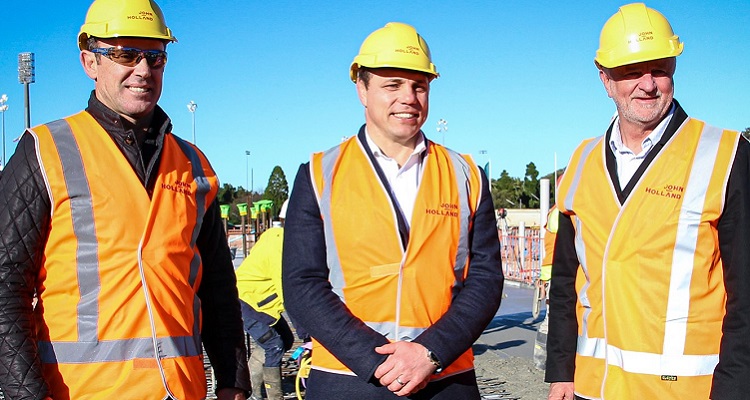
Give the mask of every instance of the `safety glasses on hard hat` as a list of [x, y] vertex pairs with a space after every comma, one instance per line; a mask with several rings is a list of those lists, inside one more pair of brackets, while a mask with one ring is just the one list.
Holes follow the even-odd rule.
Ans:
[[167, 52], [158, 50], [144, 50], [140, 49], [119, 46], [115, 47], [101, 48], [96, 48], [89, 50], [94, 53], [100, 54], [121, 65], [129, 67], [135, 67], [141, 60], [145, 58], [150, 68], [157, 69], [161, 68], [166, 64], [167, 58]]

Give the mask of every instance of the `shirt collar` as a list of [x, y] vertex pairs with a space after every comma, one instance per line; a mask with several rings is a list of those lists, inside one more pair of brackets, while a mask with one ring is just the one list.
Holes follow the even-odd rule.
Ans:
[[[659, 142], [674, 114], [676, 107], [674, 103], [671, 106], [669, 111], [666, 116], [648, 136], [642, 141], [642, 154], [647, 154], [648, 152], [654, 144]], [[615, 154], [620, 153], [633, 153], [630, 149], [625, 146], [623, 142], [619, 126], [619, 116], [615, 116], [609, 143], [611, 149]]]
[[[393, 160], [385, 154], [384, 154], [371, 138], [365, 126], [365, 132], [366, 142], [369, 148], [373, 155], [377, 158], [383, 158], [387, 160]], [[420, 131], [417, 137], [417, 142], [413, 151], [409, 159], [410, 159], [416, 155], [419, 155], [426, 151], [426, 141], [424, 135], [422, 131]]]

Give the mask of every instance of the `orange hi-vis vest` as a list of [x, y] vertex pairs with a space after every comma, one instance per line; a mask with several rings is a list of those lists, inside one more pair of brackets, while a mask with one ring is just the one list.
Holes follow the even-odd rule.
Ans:
[[[469, 268], [469, 233], [480, 195], [481, 183], [479, 171], [469, 156], [462, 156], [429, 141], [421, 180], [415, 202], [407, 246], [403, 247], [397, 222], [397, 207], [392, 202], [361, 142], [355, 136], [326, 152], [313, 154], [310, 165], [312, 181], [318, 198], [324, 226], [330, 281], [334, 291], [352, 313], [366, 324], [392, 341], [412, 341], [446, 313], [454, 295], [460, 291]], [[335, 373], [354, 374], [319, 343], [314, 341], [312, 368]], [[473, 369], [473, 352], [469, 349], [433, 379], [437, 379]]]
[[583, 142], [574, 153], [559, 188], [557, 203], [563, 213], [571, 215], [575, 230], [575, 243], [580, 264], [576, 278], [578, 333], [575, 375], [575, 390], [578, 395], [588, 399], [708, 399], [714, 371], [718, 363], [726, 296], [716, 227], [724, 206], [726, 186], [740, 136], [737, 132], [721, 130], [689, 117], [651, 162], [624, 203], [620, 205], [605, 163], [606, 140], [601, 137]]
[[200, 301], [196, 294], [202, 276], [202, 262], [196, 244], [203, 218], [218, 189], [218, 181], [206, 158], [193, 146], [171, 134], [165, 134], [158, 176], [151, 198], [128, 162], [111, 138], [87, 112], [30, 129], [37, 143], [39, 160], [51, 202], [51, 227], [38, 280], [38, 302], [35, 312], [38, 346], [44, 375], [54, 399], [112, 398], [127, 399], [201, 399], [206, 397], [207, 387], [202, 358]]

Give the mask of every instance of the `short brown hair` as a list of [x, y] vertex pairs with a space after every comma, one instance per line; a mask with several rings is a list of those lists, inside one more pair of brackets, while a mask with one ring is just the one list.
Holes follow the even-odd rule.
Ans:
[[365, 88], [369, 88], [369, 83], [372, 73], [369, 68], [360, 66], [357, 72], [357, 78], [362, 81], [365, 87]]

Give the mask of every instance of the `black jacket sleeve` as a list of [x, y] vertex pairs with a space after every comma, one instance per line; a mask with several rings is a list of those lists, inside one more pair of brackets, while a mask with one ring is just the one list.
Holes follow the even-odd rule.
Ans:
[[235, 274], [227, 239], [221, 219], [218, 201], [214, 201], [207, 211], [197, 240], [197, 244], [203, 264], [203, 274], [198, 293], [201, 302], [203, 321], [201, 334], [204, 346], [209, 357], [217, 379], [216, 390], [229, 387], [240, 388], [250, 393], [250, 386], [242, 319]]
[[497, 228], [493, 204], [487, 180], [482, 171], [482, 191], [479, 205], [472, 222], [473, 228], [470, 234], [470, 266], [462, 289], [453, 300], [446, 314], [413, 341], [423, 345], [435, 354], [443, 366], [449, 365], [474, 344], [491, 321], [498, 309], [501, 301], [504, 280], [502, 268]]
[[579, 264], [574, 244], [575, 232], [572, 221], [570, 216], [561, 213], [559, 219], [559, 225], [554, 249], [552, 274], [549, 297], [549, 328], [547, 342], [547, 353], [545, 382], [573, 382], [575, 367], [575, 358], [578, 329], [576, 313], [576, 294], [575, 281]]
[[36, 280], [42, 260], [50, 223], [50, 202], [36, 155], [34, 139], [28, 134], [22, 137], [14, 154], [0, 176], [0, 386], [7, 399], [44, 399], [48, 394], [48, 388], [43, 378], [40, 360], [38, 356], [33, 318], [32, 300], [35, 292]]
[[725, 207], [717, 227], [724, 277], [725, 288], [727, 293], [726, 308], [722, 331], [723, 334], [719, 356], [720, 360], [714, 372], [711, 398], [715, 400], [738, 399], [746, 399], [750, 390], [750, 332], [750, 258], [750, 247], [748, 243], [750, 236], [750, 143], [741, 138], [728, 182]]

